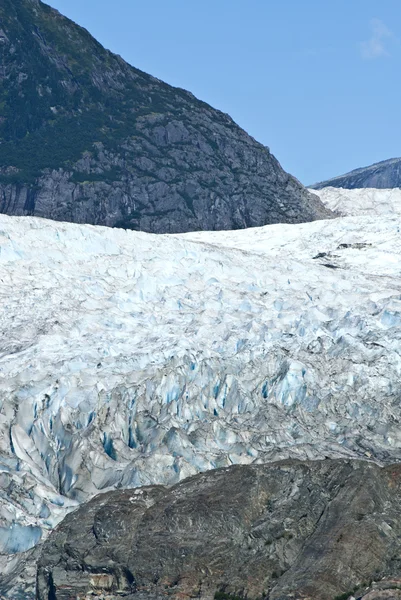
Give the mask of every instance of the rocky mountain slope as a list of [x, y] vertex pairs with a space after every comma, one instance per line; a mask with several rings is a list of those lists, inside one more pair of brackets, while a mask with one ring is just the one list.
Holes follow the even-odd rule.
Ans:
[[107, 51], [85, 31], [39, 0], [2, 0], [0, 7], [0, 212], [11, 215], [32, 215], [67, 221], [117, 226], [157, 233], [242, 228], [280, 222], [303, 222], [329, 217], [329, 211], [293, 177], [285, 173], [270, 151], [250, 137], [225, 114], [221, 113], [182, 89], [174, 88], [130, 66], [119, 57]]
[[266, 600], [311, 599], [326, 600], [353, 597], [375, 600], [401, 597], [401, 466], [393, 466], [383, 469], [365, 462], [327, 460], [304, 463], [293, 461], [260, 466], [237, 466], [214, 471], [188, 479], [170, 489], [159, 487], [113, 492], [99, 496], [76, 512], [69, 515], [45, 543], [38, 568], [38, 600], [94, 599], [98, 598], [142, 600], [229, 599]]
[[344, 175], [338, 176], [329, 180], [309, 186], [311, 190], [316, 190], [328, 187], [333, 187], [350, 189], [367, 188], [376, 188], [380, 189], [401, 188], [401, 158], [394, 158], [379, 162], [367, 167], [356, 169]]
[[55, 222], [34, 218], [0, 217], [0, 594], [22, 599], [32, 598], [37, 547], [68, 511], [102, 491], [156, 484], [171, 485], [199, 472], [235, 464], [263, 463], [284, 459], [363, 458], [386, 464], [401, 459], [399, 384], [401, 369], [401, 307], [399, 281], [401, 266], [400, 213], [347, 217], [296, 225], [278, 225], [228, 232], [206, 232], [156, 236], [139, 232]]

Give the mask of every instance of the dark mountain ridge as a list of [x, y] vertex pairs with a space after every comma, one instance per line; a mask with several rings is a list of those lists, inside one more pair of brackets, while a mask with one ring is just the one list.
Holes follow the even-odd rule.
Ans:
[[384, 189], [401, 187], [401, 158], [393, 158], [365, 167], [356, 169], [343, 175], [309, 186], [312, 189], [321, 189], [327, 187], [335, 187], [348, 189], [365, 188], [373, 188]]
[[106, 50], [85, 30], [39, 0], [2, 0], [0, 7], [0, 212], [12, 215], [33, 215], [60, 220], [125, 227], [153, 232], [179, 232], [188, 230], [241, 228], [279, 222], [301, 222], [330, 217], [331, 213], [294, 178], [284, 172], [270, 151], [247, 134], [227, 115], [214, 109], [184, 90], [172, 87], [129, 65], [120, 57]]

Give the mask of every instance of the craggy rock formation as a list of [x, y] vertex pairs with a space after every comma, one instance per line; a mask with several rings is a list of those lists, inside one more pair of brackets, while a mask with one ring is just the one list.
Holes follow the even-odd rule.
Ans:
[[349, 189], [364, 188], [378, 188], [382, 189], [391, 188], [397, 188], [401, 187], [401, 158], [395, 158], [379, 162], [367, 167], [356, 169], [346, 174], [310, 186], [311, 189], [320, 189], [328, 187], [333, 187]]
[[367, 599], [398, 598], [399, 591], [388, 592], [400, 584], [401, 552], [401, 507], [400, 500], [401, 466], [380, 467], [360, 461], [328, 460], [313, 462], [291, 461], [259, 466], [235, 466], [192, 477], [169, 489], [158, 487], [113, 492], [99, 496], [69, 515], [45, 543], [38, 567], [37, 600], [56, 600], [108, 598], [129, 598], [133, 600], [175, 600], [243, 597], [249, 599], [263, 598], [275, 600], [312, 598], [322, 600], [363, 596]]
[[74, 222], [117, 226], [157, 233], [244, 228], [279, 222], [303, 222], [332, 216], [320, 200], [284, 171], [269, 150], [250, 137], [225, 114], [221, 113], [182, 89], [174, 88], [130, 66], [119, 57], [107, 51], [84, 30], [39, 0], [2, 0], [0, 7], [0, 212], [12, 215], [32, 215]]

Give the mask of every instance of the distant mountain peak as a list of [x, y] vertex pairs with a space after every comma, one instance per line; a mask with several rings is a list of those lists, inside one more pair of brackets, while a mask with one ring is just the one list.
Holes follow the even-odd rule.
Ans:
[[350, 172], [310, 186], [310, 189], [321, 189], [327, 187], [339, 187], [347, 189], [364, 188], [376, 188], [380, 189], [395, 188], [401, 187], [401, 158], [391, 158], [371, 165], [353, 170]]

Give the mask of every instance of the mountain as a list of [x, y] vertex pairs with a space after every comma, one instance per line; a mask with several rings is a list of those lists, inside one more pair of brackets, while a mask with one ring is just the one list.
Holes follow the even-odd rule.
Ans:
[[226, 115], [212, 108], [184, 90], [172, 87], [130, 66], [119, 57], [107, 51], [86, 31], [38, 0], [2, 0], [0, 7], [0, 46], [1, 60], [0, 85], [0, 212], [10, 215], [33, 215], [58, 220], [123, 227], [157, 233], [244, 228], [279, 222], [295, 223], [330, 217], [331, 213], [293, 177], [285, 173], [269, 150], [249, 136]]
[[328, 187], [333, 187], [350, 189], [361, 188], [376, 188], [380, 189], [397, 188], [401, 188], [401, 158], [394, 158], [371, 165], [367, 167], [357, 169], [345, 174], [326, 181], [309, 186], [311, 190], [316, 190]]
[[400, 375], [401, 311], [399, 276], [401, 266], [400, 213], [371, 214], [368, 195], [366, 215], [350, 216], [296, 225], [281, 224], [243, 230], [161, 235], [0, 214], [0, 596], [24, 600], [34, 597], [35, 565], [41, 545], [66, 514], [102, 491], [158, 484], [169, 486], [198, 473], [235, 464], [266, 463], [279, 460], [364, 459], [387, 465], [401, 459], [399, 380]]
[[393, 465], [383, 469], [375, 465], [359, 461], [327, 460], [314, 462], [289, 461], [266, 465], [236, 466], [189, 478], [170, 489], [155, 487], [102, 494], [65, 519], [45, 544], [38, 565], [38, 600], [68, 600], [72, 598], [99, 598], [135, 600], [179, 600], [193, 598], [201, 600], [268, 600], [311, 599], [326, 600], [356, 598], [370, 600], [400, 600], [401, 505], [401, 466]]

